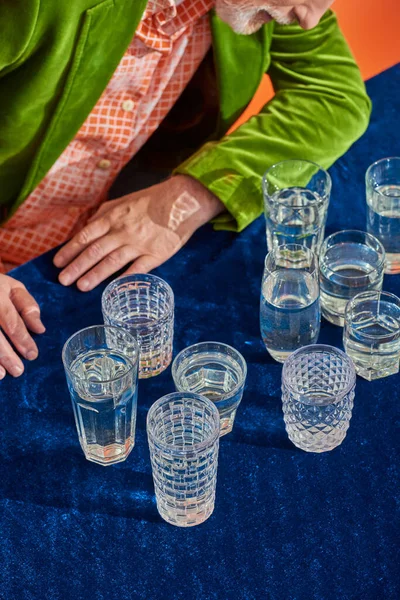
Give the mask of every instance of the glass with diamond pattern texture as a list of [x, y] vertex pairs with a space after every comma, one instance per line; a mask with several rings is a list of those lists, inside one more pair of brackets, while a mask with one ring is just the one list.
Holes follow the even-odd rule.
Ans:
[[104, 323], [126, 329], [136, 338], [140, 348], [139, 378], [146, 378], [158, 375], [168, 367], [172, 359], [174, 324], [174, 294], [169, 284], [157, 276], [140, 274], [123, 276], [110, 283], [105, 289], [102, 296], [102, 308]]
[[332, 450], [341, 444], [345, 437], [349, 426], [352, 413], [355, 392], [356, 374], [352, 360], [343, 352], [331, 346], [323, 345], [311, 345], [295, 351], [287, 360], [284, 365], [282, 375], [282, 396], [284, 419], [289, 439], [299, 448], [305, 451], [318, 453]]
[[220, 436], [226, 435], [232, 431], [237, 409], [242, 399], [247, 373], [246, 361], [240, 353], [231, 346], [217, 342], [203, 342], [188, 347], [179, 353], [174, 360], [172, 367], [172, 374], [177, 391], [191, 391], [202, 395], [213, 401], [217, 407], [220, 415]]
[[218, 411], [215, 405], [205, 397], [189, 392], [169, 394], [156, 401], [150, 408], [147, 418], [147, 430], [157, 507], [162, 518], [169, 523], [181, 527], [188, 527], [200, 524], [210, 517], [214, 509], [218, 460], [220, 423]]

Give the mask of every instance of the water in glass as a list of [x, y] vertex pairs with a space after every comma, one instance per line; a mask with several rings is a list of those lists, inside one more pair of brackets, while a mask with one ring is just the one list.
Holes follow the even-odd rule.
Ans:
[[72, 378], [69, 382], [70, 391], [81, 445], [88, 459], [102, 464], [119, 462], [125, 460], [134, 443], [136, 419], [137, 387], [132, 377], [126, 375], [132, 370], [132, 364], [122, 353], [112, 349], [100, 349], [88, 351], [80, 355], [71, 365], [70, 369]]
[[[208, 342], [196, 346], [209, 346], [203, 352], [199, 350], [190, 355], [190, 348], [183, 351], [174, 362], [173, 371], [173, 377], [178, 391], [188, 390], [206, 397], [215, 403], [218, 409], [220, 417], [220, 436], [231, 432], [234, 422], [238, 406], [242, 398], [246, 374], [246, 367], [239, 363], [235, 356], [229, 352], [230, 347], [220, 344], [221, 348], [228, 348], [227, 353], [220, 350], [217, 343]], [[244, 363], [244, 359], [240, 357]]]
[[261, 294], [260, 313], [260, 322], [262, 338], [268, 351], [274, 359], [283, 363], [289, 355], [299, 347], [315, 343], [318, 338], [320, 326], [320, 308], [318, 282], [313, 275], [306, 271], [294, 269], [286, 269], [273, 272], [263, 282]]
[[347, 301], [359, 293], [368, 290], [381, 290], [383, 279], [383, 268], [378, 274], [375, 267], [381, 262], [378, 253], [374, 248], [361, 243], [344, 242], [331, 247], [327, 252], [324, 258], [320, 263], [320, 283], [322, 314], [330, 321], [340, 326], [344, 326], [344, 314]]
[[395, 374], [399, 372], [400, 349], [400, 300], [391, 294], [369, 293], [357, 296], [346, 309], [346, 320], [343, 339], [346, 352], [353, 360], [357, 373], [369, 381]]
[[387, 272], [393, 274], [400, 273], [400, 184], [398, 185], [384, 185], [378, 186], [373, 190], [367, 190], [367, 197], [368, 211], [367, 224], [368, 232], [378, 238], [382, 243], [386, 251], [386, 256]]
[[266, 225], [268, 249], [271, 250], [280, 245], [295, 243], [306, 246], [315, 252], [323, 241], [326, 216], [325, 207], [326, 201], [318, 193], [305, 188], [292, 187], [279, 190], [272, 195], [269, 203], [269, 209], [266, 213]]

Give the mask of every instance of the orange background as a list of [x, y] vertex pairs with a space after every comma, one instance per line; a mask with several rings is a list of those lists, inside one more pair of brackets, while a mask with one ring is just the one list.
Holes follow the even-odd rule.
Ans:
[[[364, 80], [368, 79], [399, 62], [400, 58], [400, 0], [336, 0], [333, 7], [338, 16], [341, 27], [360, 67]], [[234, 128], [247, 120], [251, 116], [258, 113], [261, 108], [273, 95], [273, 90], [269, 78], [266, 76], [252, 102]]]

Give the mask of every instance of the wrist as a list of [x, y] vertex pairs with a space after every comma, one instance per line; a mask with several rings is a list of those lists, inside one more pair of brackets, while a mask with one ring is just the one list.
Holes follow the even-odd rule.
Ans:
[[172, 177], [172, 179], [178, 186], [182, 194], [186, 192], [192, 198], [197, 202], [199, 207], [188, 220], [195, 229], [205, 224], [220, 214], [225, 211], [225, 207], [221, 200], [206, 188], [205, 186], [195, 179], [187, 175], [178, 174]]

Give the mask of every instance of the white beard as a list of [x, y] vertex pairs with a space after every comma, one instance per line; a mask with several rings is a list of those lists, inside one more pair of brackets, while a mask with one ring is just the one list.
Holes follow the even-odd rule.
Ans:
[[261, 7], [254, 8], [252, 0], [243, 0], [242, 4], [238, 6], [233, 6], [229, 0], [216, 0], [216, 11], [219, 17], [229, 25], [236, 33], [248, 35], [258, 31], [267, 20], [265, 12], [274, 20], [281, 24], [288, 24], [292, 23], [294, 19], [289, 15], [283, 15], [279, 9], [265, 5]]

